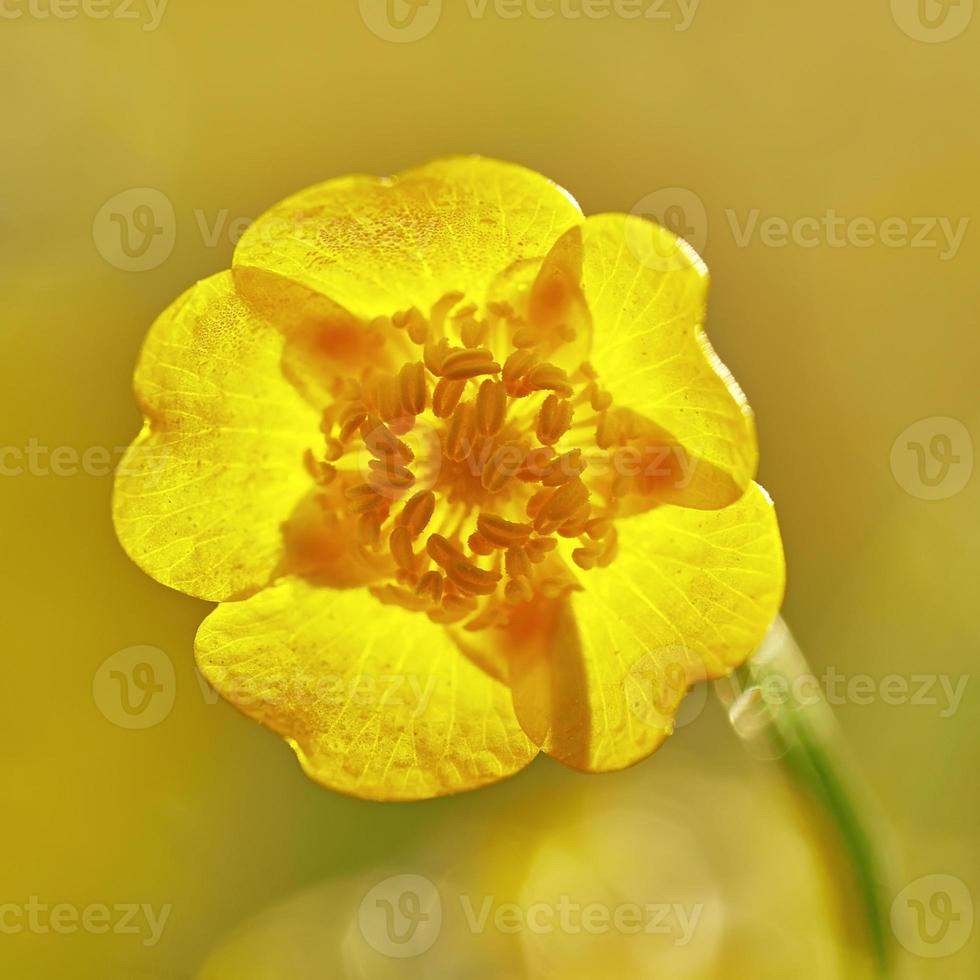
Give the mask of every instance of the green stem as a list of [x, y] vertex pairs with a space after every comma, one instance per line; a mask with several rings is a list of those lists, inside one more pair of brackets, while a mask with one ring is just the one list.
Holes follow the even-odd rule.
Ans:
[[889, 888], [878, 841], [870, 828], [869, 813], [874, 807], [865, 799], [847, 756], [837, 724], [816, 680], [783, 620], [778, 619], [755, 656], [728, 682], [720, 682], [719, 693], [729, 709], [729, 718], [737, 733], [747, 741], [766, 740], [784, 764], [796, 786], [818, 805], [843, 847], [864, 915], [876, 977], [889, 978], [892, 946], [889, 919]]

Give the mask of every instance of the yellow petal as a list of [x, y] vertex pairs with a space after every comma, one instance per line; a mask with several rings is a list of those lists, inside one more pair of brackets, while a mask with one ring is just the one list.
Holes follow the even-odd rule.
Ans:
[[230, 272], [197, 283], [159, 317], [147, 337], [135, 375], [136, 393], [146, 419], [142, 432], [129, 449], [117, 472], [113, 505], [116, 533], [127, 552], [147, 573], [164, 584], [199, 597], [221, 600], [262, 588], [280, 561], [283, 545], [281, 527], [312, 482], [303, 465], [304, 449], [317, 445], [319, 418], [281, 374], [283, 338], [278, 331], [254, 317], [236, 293]]
[[445, 631], [420, 613], [381, 603], [364, 589], [334, 590], [315, 587], [302, 579], [286, 578], [244, 602], [220, 605], [202, 625], [195, 644], [199, 665], [212, 684], [238, 708], [290, 741], [305, 771], [319, 783], [352, 795], [379, 800], [414, 800], [449, 794], [494, 782], [523, 768], [537, 752], [515, 717], [508, 688], [483, 672], [460, 653]]
[[662, 500], [691, 507], [716, 508], [734, 502], [753, 479], [758, 461], [752, 416], [742, 392], [708, 343], [701, 326], [705, 317], [708, 276], [705, 266], [688, 245], [661, 227], [634, 216], [606, 214], [588, 218], [583, 226], [585, 253], [583, 275], [584, 291], [593, 319], [593, 350], [590, 359], [603, 387], [612, 392], [616, 404], [636, 411], [667, 432], [698, 461], [689, 478], [660, 495]]
[[550, 754], [573, 767], [593, 772], [624, 768], [651, 754], [670, 734], [677, 709], [690, 683], [727, 674], [755, 651], [780, 608], [784, 584], [784, 561], [774, 510], [764, 490], [753, 484], [740, 501], [722, 510], [706, 511], [666, 506], [618, 522], [620, 552], [612, 564], [580, 575], [581, 589], [564, 602], [538, 614], [553, 621], [543, 624], [537, 649], [517, 650], [511, 658], [511, 676], [516, 710], [529, 735]]
[[461, 291], [472, 301], [481, 302], [493, 278], [516, 260], [544, 256], [563, 231], [583, 220], [578, 206], [568, 194], [546, 178], [516, 165], [474, 156], [438, 160], [392, 178], [349, 177], [315, 186], [276, 205], [249, 228], [235, 249], [235, 271], [253, 269], [274, 273], [313, 289], [359, 317], [370, 318], [417, 306], [425, 314], [446, 293]]

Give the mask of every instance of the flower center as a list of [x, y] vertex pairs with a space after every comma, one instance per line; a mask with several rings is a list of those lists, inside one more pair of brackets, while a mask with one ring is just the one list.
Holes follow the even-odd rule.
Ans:
[[479, 316], [475, 306], [458, 307], [463, 297], [453, 293], [438, 304], [428, 318], [415, 309], [374, 321], [380, 364], [386, 363], [381, 351], [398, 351], [398, 369], [368, 368], [361, 380], [340, 379], [334, 386], [336, 400], [324, 414], [325, 459], [307, 458], [310, 471], [356, 524], [358, 546], [382, 559], [390, 581], [370, 587], [378, 599], [423, 612], [439, 623], [464, 623], [469, 630], [507, 624], [515, 607], [539, 597], [557, 598], [580, 586], [556, 549], [561, 537], [570, 541], [571, 559], [582, 570], [609, 564], [617, 553], [615, 518], [622, 497], [638, 489], [637, 478], [616, 464], [642, 433], [635, 415], [615, 408], [587, 362], [568, 372], [553, 362], [571, 351], [576, 335], [570, 328], [541, 330], [507, 303], [493, 303]]

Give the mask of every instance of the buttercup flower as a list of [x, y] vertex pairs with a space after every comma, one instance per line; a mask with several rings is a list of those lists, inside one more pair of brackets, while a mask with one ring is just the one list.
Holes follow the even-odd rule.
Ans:
[[113, 512], [119, 538], [133, 559], [159, 582], [218, 603], [195, 640], [199, 667], [226, 699], [288, 740], [311, 778], [349, 794], [383, 800], [430, 798], [491, 783], [521, 769], [541, 750], [577, 769], [593, 772], [623, 768], [652, 753], [672, 731], [672, 718], [689, 684], [727, 674], [755, 649], [779, 609], [785, 573], [772, 504], [753, 480], [756, 462], [755, 430], [744, 398], [703, 337], [708, 272], [687, 244], [641, 218], [610, 214], [584, 218], [573, 198], [545, 178], [514, 165], [473, 157], [438, 161], [389, 179], [355, 176], [327, 182], [283, 201], [252, 225], [237, 246], [232, 269], [191, 287], [151, 328], [136, 371], [136, 392], [147, 421], [117, 477]]

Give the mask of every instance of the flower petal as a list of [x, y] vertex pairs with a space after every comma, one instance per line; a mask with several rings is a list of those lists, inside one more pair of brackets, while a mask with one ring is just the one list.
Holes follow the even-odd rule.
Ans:
[[304, 449], [317, 445], [319, 418], [283, 376], [280, 364], [284, 341], [279, 331], [253, 316], [235, 291], [232, 275], [226, 271], [192, 287], [158, 318], [147, 337], [135, 375], [136, 394], [146, 418], [142, 432], [130, 447], [116, 474], [113, 508], [117, 536], [132, 559], [159, 582], [193, 595], [217, 601], [257, 590], [267, 582], [280, 561], [283, 545], [281, 527], [312, 483], [303, 465]]
[[367, 319], [416, 306], [425, 313], [445, 294], [460, 290], [473, 302], [481, 302], [493, 277], [517, 260], [543, 256], [566, 229], [582, 221], [581, 211], [570, 195], [542, 176], [514, 164], [473, 156], [438, 160], [392, 178], [349, 177], [317, 185], [283, 201], [258, 219], [241, 238], [234, 256], [235, 270], [260, 269], [290, 279], [326, 296], [355, 315]]
[[590, 771], [621, 769], [653, 752], [671, 732], [676, 711], [690, 683], [725, 675], [755, 651], [782, 604], [785, 565], [773, 506], [763, 490], [754, 484], [737, 503], [721, 510], [703, 511], [667, 506], [618, 522], [621, 548], [611, 565], [581, 575], [582, 590], [544, 614], [553, 620], [542, 629], [540, 646], [511, 657], [511, 682], [517, 713], [530, 736], [547, 752], [574, 768]]
[[214, 686], [243, 712], [289, 740], [306, 772], [318, 782], [351, 795], [378, 800], [414, 800], [449, 794], [494, 782], [523, 768], [537, 753], [515, 717], [508, 688], [484, 673], [459, 652], [445, 631], [420, 613], [381, 603], [366, 591], [321, 589], [300, 578], [285, 578], [247, 601], [220, 605], [202, 625], [195, 642], [199, 666]]
[[640, 413], [665, 430], [698, 461], [691, 480], [672, 494], [661, 495], [667, 502], [708, 509], [725, 506], [736, 500], [752, 480], [757, 466], [757, 449], [752, 414], [739, 387], [709, 345], [701, 326], [705, 317], [708, 274], [703, 263], [686, 243], [657, 225], [634, 216], [606, 214], [589, 217], [583, 225], [585, 252], [583, 275], [584, 290], [593, 319], [594, 343], [591, 360], [603, 387], [613, 392], [615, 403]]

